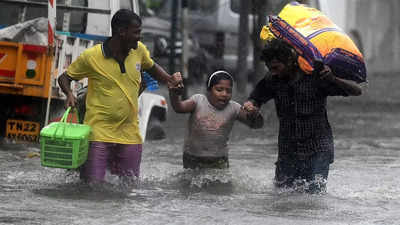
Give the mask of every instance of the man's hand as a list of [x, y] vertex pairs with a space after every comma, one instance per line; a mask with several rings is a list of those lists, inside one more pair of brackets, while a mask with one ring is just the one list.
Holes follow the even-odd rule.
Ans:
[[68, 107], [74, 108], [77, 104], [77, 100], [75, 96], [74, 96], [72, 92], [69, 92], [67, 96], [67, 98], [65, 102], [65, 108], [69, 108]]
[[70, 88], [72, 79], [70, 78], [66, 72], [65, 72], [59, 76], [58, 81], [60, 87], [66, 96], [65, 107], [66, 108], [71, 107], [75, 107], [77, 104], [77, 100], [73, 94], [73, 93]]
[[336, 76], [335, 75], [329, 67], [325, 65], [323, 69], [321, 70], [320, 74], [320, 78], [321, 80], [325, 80], [335, 84], [336, 85], [342, 89], [347, 95], [352, 96], [358, 96], [362, 94], [362, 89], [360, 85], [353, 81], [344, 79]]
[[326, 80], [331, 82], [335, 81], [336, 77], [333, 73], [329, 66], [325, 65], [324, 65], [323, 69], [320, 71], [319, 76], [320, 74], [320, 79], [322, 80]]
[[247, 111], [247, 118], [251, 121], [256, 121], [257, 118], [260, 117], [261, 114], [260, 114], [259, 110], [255, 110], [251, 111]]

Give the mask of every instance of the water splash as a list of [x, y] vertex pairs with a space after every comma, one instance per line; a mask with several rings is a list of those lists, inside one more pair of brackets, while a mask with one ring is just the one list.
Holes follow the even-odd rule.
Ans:
[[276, 189], [279, 194], [286, 193], [296, 192], [300, 193], [304, 193], [322, 195], [327, 194], [327, 187], [326, 189], [327, 184], [327, 180], [322, 177], [323, 176], [317, 175], [316, 175], [315, 179], [310, 181], [308, 181], [305, 179], [298, 179], [294, 181], [292, 186], [286, 187], [287, 186], [283, 187], [276, 188]]

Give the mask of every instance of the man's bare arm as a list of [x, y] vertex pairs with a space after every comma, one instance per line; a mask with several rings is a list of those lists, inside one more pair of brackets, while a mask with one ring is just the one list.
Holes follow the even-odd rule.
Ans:
[[154, 63], [154, 66], [148, 70], [145, 70], [149, 73], [150, 73], [153, 78], [162, 83], [166, 84], [170, 86], [177, 87], [183, 87], [183, 83], [182, 80], [177, 80], [173, 74], [172, 76], [165, 71], [161, 66], [156, 63]]
[[72, 79], [68, 76], [66, 72], [63, 73], [63, 74], [59, 76], [58, 81], [59, 85], [61, 89], [67, 97], [65, 104], [66, 107], [70, 107], [68, 106], [75, 107], [76, 105], [76, 99], [70, 87]]
[[348, 95], [353, 96], [358, 96], [362, 94], [362, 88], [358, 84], [353, 81], [343, 79], [336, 76], [334, 74], [328, 66], [325, 66], [323, 70], [320, 73], [320, 79], [329, 81], [330, 82], [335, 84], [348, 94]]

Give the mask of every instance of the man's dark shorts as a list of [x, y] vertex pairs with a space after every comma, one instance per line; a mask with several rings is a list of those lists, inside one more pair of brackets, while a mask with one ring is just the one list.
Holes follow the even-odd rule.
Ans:
[[211, 168], [220, 169], [229, 168], [229, 164], [228, 157], [199, 157], [195, 156], [185, 153], [183, 153], [183, 167], [186, 169], [194, 169]]

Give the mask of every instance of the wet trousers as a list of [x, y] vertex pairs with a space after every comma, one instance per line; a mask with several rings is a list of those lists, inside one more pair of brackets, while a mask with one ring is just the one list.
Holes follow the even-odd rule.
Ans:
[[134, 176], [139, 177], [140, 172], [140, 168], [142, 148], [142, 144], [119, 144], [113, 143], [99, 142], [91, 141], [88, 154], [88, 159], [80, 169], [80, 175], [81, 179], [88, 181], [104, 181], [105, 174], [107, 169], [109, 169], [111, 173], [122, 177], [125, 176], [130, 177]]
[[332, 154], [328, 152], [317, 152], [303, 160], [297, 159], [296, 156], [290, 155], [279, 155], [276, 163], [275, 178], [275, 185], [278, 187], [292, 188], [299, 184], [305, 186], [305, 192], [318, 192], [326, 190], [326, 186], [329, 170], [329, 166], [332, 160], [331, 161]]

